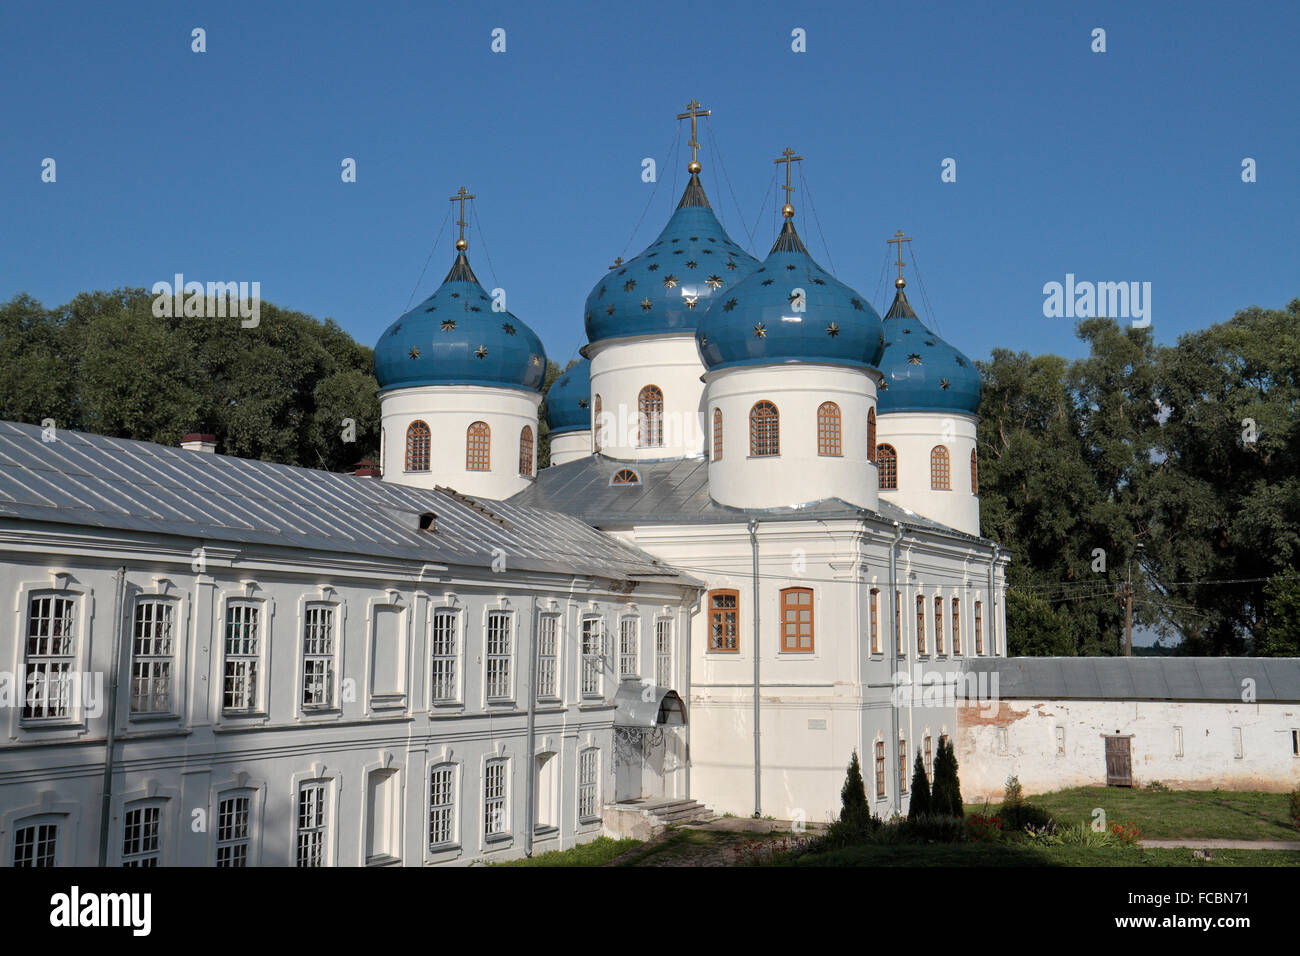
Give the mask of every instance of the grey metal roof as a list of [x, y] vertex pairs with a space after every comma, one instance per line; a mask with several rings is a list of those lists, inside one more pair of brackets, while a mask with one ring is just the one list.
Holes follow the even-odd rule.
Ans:
[[[42, 442], [40, 426], [0, 421], [0, 520], [17, 519], [134, 532], [159, 533], [209, 541], [249, 543], [465, 566], [491, 566], [495, 547], [504, 550], [507, 569], [694, 584], [693, 579], [567, 515], [517, 503], [480, 499], [482, 507], [503, 520], [493, 520], [465, 499], [437, 491], [416, 489], [367, 478], [62, 430], [54, 442]], [[420, 514], [435, 514], [434, 531], [419, 531]]]
[[1247, 679], [1254, 680], [1254, 700], [1261, 702], [1300, 702], [1300, 658], [1187, 657], [1024, 657], [967, 659], [962, 667], [966, 674], [998, 676], [996, 696], [1002, 699], [1062, 699], [1243, 701]]
[[685, 723], [685, 708], [680, 696], [672, 689], [652, 685], [635, 680], [623, 680], [615, 693], [615, 726], [626, 727], [651, 727], [665, 725], [681, 725]]
[[[721, 505], [710, 498], [708, 480], [708, 462], [702, 458], [625, 461], [594, 455], [540, 470], [534, 485], [509, 499], [513, 503], [556, 510], [579, 517], [597, 527], [624, 524], [747, 522], [751, 516], [773, 520], [795, 520], [805, 518], [838, 518], [898, 521], [904, 526], [988, 544], [988, 540], [975, 537], [930, 520], [881, 499], [878, 511], [867, 510], [834, 497], [803, 506], [765, 509], [741, 509]], [[613, 474], [628, 467], [640, 476], [639, 485], [610, 485]]]

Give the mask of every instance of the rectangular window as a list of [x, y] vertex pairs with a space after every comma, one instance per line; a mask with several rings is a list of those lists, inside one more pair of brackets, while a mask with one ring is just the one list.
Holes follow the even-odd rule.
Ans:
[[926, 735], [923, 742], [924, 752], [924, 767], [927, 779], [932, 785], [933, 781], [933, 755], [932, 736]]
[[951, 599], [952, 622], [952, 647], [954, 655], [961, 655], [960, 604], [959, 599], [955, 597]]
[[801, 652], [810, 652], [814, 649], [813, 612], [813, 591], [807, 588], [788, 588], [781, 591], [782, 627], [782, 651]]
[[25, 699], [22, 717], [26, 719], [59, 719], [71, 716], [71, 677], [74, 664], [74, 599], [55, 596], [33, 596], [30, 601], [25, 655]]
[[1183, 731], [1182, 727], [1174, 726], [1173, 731], [1174, 757], [1183, 757]]
[[944, 609], [944, 603], [941, 596], [936, 596], [934, 600], [934, 625], [936, 649], [937, 654], [942, 655], [945, 653], [945, 639], [943, 623]]
[[916, 599], [916, 618], [917, 632], [916, 636], [917, 652], [920, 656], [927, 654], [926, 636], [925, 605], [924, 596], [918, 595]]
[[1232, 727], [1232, 739], [1235, 759], [1242, 759], [1244, 754], [1242, 729], [1239, 727]]
[[598, 762], [599, 751], [595, 749], [583, 751], [580, 756], [579, 779], [579, 821], [585, 822], [599, 818]]
[[1064, 727], [1056, 727], [1055, 731], [1057, 751], [1057, 756], [1064, 756], [1066, 753], [1065, 739], [1066, 731]]
[[458, 698], [457, 675], [459, 615], [456, 610], [438, 609], [433, 614], [431, 641], [431, 702], [438, 703], [454, 702]]
[[978, 600], [974, 602], [974, 621], [975, 651], [976, 655], [984, 655], [984, 646], [982, 626], [982, 602]]
[[885, 783], [886, 763], [885, 746], [882, 740], [875, 743], [875, 770], [876, 792], [877, 797], [885, 797]]
[[303, 643], [304, 664], [303, 687], [303, 707], [330, 707], [334, 701], [334, 671], [335, 665], [334, 608], [322, 605], [309, 605], [305, 612]]
[[656, 624], [656, 685], [667, 688], [673, 686], [672, 665], [672, 622], [668, 620], [658, 620]]
[[157, 867], [159, 863], [160, 851], [159, 829], [160, 825], [160, 806], [146, 806], [128, 809], [124, 817], [123, 844], [122, 854], [124, 867]]
[[455, 767], [449, 763], [432, 767], [430, 774], [430, 805], [429, 844], [431, 848], [455, 844], [456, 840], [455, 819]]
[[558, 697], [559, 649], [558, 631], [559, 623], [559, 616], [554, 614], [544, 614], [539, 617], [537, 645], [538, 649], [537, 672], [537, 690], [536, 695], [538, 699], [553, 699]]
[[904, 739], [898, 740], [898, 769], [901, 792], [908, 792], [909, 779], [908, 770], [908, 758], [907, 745]]
[[512, 635], [511, 630], [512, 618], [508, 612], [494, 612], [488, 613], [486, 649], [487, 683], [487, 699], [509, 699], [511, 692], [511, 673]]
[[603, 649], [603, 635], [602, 620], [598, 618], [584, 618], [581, 623], [582, 681], [582, 692], [584, 696], [601, 696], [601, 680]]
[[507, 802], [507, 782], [506, 775], [507, 765], [505, 760], [492, 760], [487, 762], [485, 769], [484, 788], [484, 834], [489, 837], [506, 835], [509, 831], [509, 822]]
[[226, 618], [225, 653], [223, 693], [223, 708], [228, 711], [246, 711], [255, 709], [258, 702], [258, 677], [260, 654], [259, 609], [256, 605], [244, 603], [230, 603], [227, 608]]
[[142, 599], [136, 602], [133, 629], [130, 710], [132, 714], [171, 713], [171, 680], [174, 645], [174, 602], [167, 600]]
[[216, 867], [247, 867], [250, 841], [250, 821], [251, 797], [247, 795], [233, 795], [219, 799], [216, 835]]
[[1291, 737], [1293, 756], [1300, 756], [1300, 730], [1293, 730], [1291, 732]]
[[620, 620], [619, 653], [619, 669], [620, 679], [624, 679], [637, 676], [639, 671], [638, 664], [638, 620], [634, 618], [624, 618]]
[[55, 866], [58, 832], [58, 824], [51, 822], [19, 827], [15, 832], [13, 867], [51, 867]]
[[738, 652], [738, 591], [721, 589], [709, 592], [709, 651]]
[[365, 836], [365, 859], [367, 864], [388, 862], [400, 858], [400, 837], [398, 832], [399, 808], [399, 788], [400, 780], [395, 769], [372, 770], [367, 776], [366, 791], [367, 814]]
[[325, 865], [325, 845], [327, 833], [327, 784], [322, 781], [300, 785], [297, 816], [296, 851], [296, 866], [301, 867], [321, 867]]
[[879, 589], [871, 588], [869, 594], [870, 645], [872, 654], [881, 654], [881, 647], [879, 629]]

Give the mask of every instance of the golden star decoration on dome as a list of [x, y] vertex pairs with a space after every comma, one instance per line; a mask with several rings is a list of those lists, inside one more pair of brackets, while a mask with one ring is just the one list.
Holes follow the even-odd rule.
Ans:
[[441, 324], [441, 331], [446, 332], [454, 331], [456, 327], [456, 320], [444, 320]]
[[693, 309], [696, 307], [698, 300], [698, 295], [686, 295], [682, 297], [688, 309]]
[[766, 329], [765, 324], [760, 322], [754, 326], [754, 333], [756, 337], [765, 338], [766, 334]]
[[484, 345], [479, 345], [475, 351], [475, 354], [478, 358], [483, 359], [487, 357], [488, 351]]
[[420, 350], [418, 347], [412, 346], [408, 353], [409, 357], [413, 359], [418, 359], [420, 355]]
[[643, 311], [650, 311], [652, 307], [652, 302], [647, 296], [640, 304]]
[[721, 287], [724, 283], [721, 277], [715, 274], [709, 276], [706, 281], [710, 288], [715, 289], [715, 290]]
[[678, 283], [677, 277], [670, 273], [663, 281], [665, 288], [671, 289], [676, 287]]
[[624, 288], [625, 292], [631, 292], [635, 288], [637, 283], [635, 279], [630, 279], [624, 284]]

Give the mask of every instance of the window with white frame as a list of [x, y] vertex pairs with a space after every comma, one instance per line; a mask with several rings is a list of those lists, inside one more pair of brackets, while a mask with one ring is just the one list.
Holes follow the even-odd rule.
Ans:
[[637, 676], [639, 672], [638, 661], [638, 638], [639, 622], [637, 618], [625, 617], [620, 620], [619, 637], [619, 673], [621, 679], [632, 678]]
[[554, 699], [558, 696], [559, 650], [559, 614], [544, 614], [539, 617], [537, 643], [537, 684], [536, 695], [538, 699]]
[[601, 687], [603, 644], [603, 623], [601, 618], [584, 618], [581, 623], [582, 679], [582, 692], [584, 696], [601, 696]]
[[164, 599], [140, 598], [135, 605], [133, 628], [130, 708], [131, 714], [166, 714], [172, 712], [171, 683], [173, 663], [175, 602]]
[[30, 599], [24, 662], [25, 698], [22, 716], [26, 719], [62, 719], [71, 716], [71, 682], [75, 659], [75, 602], [73, 598], [54, 595], [36, 595]]
[[324, 780], [300, 784], [298, 796], [296, 838], [296, 866], [301, 867], [323, 867], [326, 862], [326, 842], [328, 834], [328, 784]]
[[12, 865], [16, 867], [52, 867], [56, 865], [59, 830], [59, 821], [50, 818], [39, 820], [21, 821], [15, 831]]
[[1183, 728], [1180, 726], [1173, 726], [1174, 757], [1181, 757], [1184, 755], [1183, 748]]
[[229, 711], [241, 711], [254, 710], [258, 703], [258, 683], [261, 645], [259, 627], [260, 608], [256, 604], [245, 602], [232, 602], [227, 606], [224, 651], [223, 709]]
[[484, 782], [484, 834], [488, 837], [501, 837], [509, 834], [509, 823], [507, 781], [508, 762], [504, 759], [493, 759], [486, 762]]
[[160, 837], [161, 807], [156, 804], [129, 807], [123, 817], [123, 834], [122, 859], [124, 867], [158, 867], [160, 860]]
[[579, 789], [578, 812], [580, 823], [599, 818], [599, 749], [584, 750], [580, 755], [579, 770]]
[[657, 621], [655, 626], [656, 640], [656, 685], [662, 687], [669, 687], [673, 686], [672, 667], [672, 651], [673, 629], [671, 620], [662, 619]]
[[307, 606], [305, 614], [303, 642], [303, 707], [331, 707], [334, 700], [335, 637], [334, 620], [335, 610], [330, 605], [316, 604]]
[[449, 609], [436, 609], [433, 616], [431, 642], [431, 701], [437, 703], [455, 702], [458, 698], [457, 677], [459, 615], [457, 611]]
[[453, 845], [457, 842], [456, 831], [456, 767], [452, 764], [440, 764], [432, 767], [430, 773], [430, 790], [429, 847], [435, 848]]
[[509, 699], [511, 694], [512, 617], [509, 612], [494, 611], [488, 613], [486, 644], [487, 696], [489, 700]]
[[220, 795], [218, 802], [215, 863], [219, 867], [247, 867], [250, 843], [250, 829], [251, 795], [239, 794]]

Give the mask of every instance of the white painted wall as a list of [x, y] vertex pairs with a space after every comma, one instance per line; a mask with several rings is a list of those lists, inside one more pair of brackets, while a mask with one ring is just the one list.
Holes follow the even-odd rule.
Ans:
[[559, 465], [591, 455], [592, 451], [591, 438], [592, 434], [590, 430], [577, 430], [556, 434], [551, 432], [551, 465]]
[[[710, 373], [706, 378], [707, 421], [712, 424], [715, 407], [723, 414], [723, 458], [709, 463], [710, 494], [718, 503], [741, 508], [764, 508], [799, 505], [833, 497], [873, 510], [877, 507], [877, 472], [867, 453], [867, 417], [876, 400], [875, 382], [867, 372], [838, 366], [795, 364], [732, 368]], [[753, 405], [762, 399], [776, 404], [780, 417], [780, 456], [751, 458], [749, 416]], [[842, 456], [821, 456], [818, 451], [817, 409], [828, 400], [840, 406]]]
[[[898, 487], [895, 491], [881, 490], [880, 497], [922, 516], [972, 535], [979, 535], [979, 497], [971, 492], [970, 455], [976, 444], [976, 418], [966, 413], [895, 412], [878, 416], [877, 443], [893, 445], [898, 455]], [[933, 490], [931, 486], [931, 450], [941, 444], [947, 447], [950, 459], [951, 491]]]
[[[519, 475], [520, 437], [525, 424], [532, 429], [534, 444], [532, 473], [536, 474], [539, 393], [526, 390], [459, 385], [455, 386], [423, 386], [392, 390], [381, 395], [382, 437], [381, 455], [383, 480], [428, 489], [441, 485], [469, 495], [501, 500], [525, 489], [535, 478]], [[414, 420], [424, 420], [431, 432], [430, 470], [426, 472], [405, 472], [405, 445], [407, 428]], [[476, 421], [486, 422], [491, 429], [490, 471], [471, 471], [466, 468], [467, 428]]]
[[[1209, 702], [1017, 699], [1001, 701], [996, 713], [963, 707], [958, 714], [959, 731], [955, 739], [964, 796], [968, 802], [986, 798], [992, 803], [1000, 803], [1007, 776], [1017, 775], [1027, 795], [1078, 786], [1106, 785], [1105, 735], [1130, 735], [1134, 786], [1159, 781], [1175, 789], [1244, 789], [1286, 791], [1300, 785], [1300, 758], [1293, 753], [1291, 731], [1300, 731], [1300, 704]], [[1064, 753], [1058, 753], [1057, 728], [1064, 728]], [[1241, 730], [1241, 757], [1237, 756], [1233, 728]], [[1181, 757], [1178, 752], [1175, 728], [1181, 728]]]
[[[608, 457], [626, 460], [660, 459], [701, 455], [704, 448], [704, 432], [701, 425], [702, 400], [704, 388], [700, 378], [704, 371], [693, 333], [676, 335], [640, 336], [600, 342], [589, 346], [588, 355], [591, 361], [591, 406], [594, 420], [597, 395], [601, 400], [601, 415], [605, 426], [600, 436], [600, 451]], [[656, 385], [664, 395], [664, 445], [643, 447], [638, 442], [638, 400], [642, 387]]]

